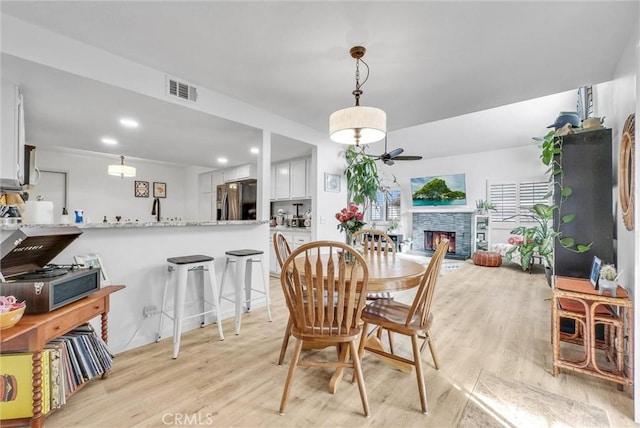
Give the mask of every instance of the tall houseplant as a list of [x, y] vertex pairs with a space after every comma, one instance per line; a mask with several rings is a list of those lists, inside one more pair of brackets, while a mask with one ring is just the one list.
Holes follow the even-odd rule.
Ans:
[[364, 151], [364, 147], [358, 146], [349, 146], [346, 152], [346, 165], [345, 173], [347, 181], [348, 198], [350, 202], [363, 207], [362, 211], [365, 212], [372, 202], [376, 200], [377, 192], [380, 187], [380, 182], [375, 161], [372, 157], [366, 155]]
[[576, 215], [575, 213], [567, 213], [563, 211], [563, 202], [572, 195], [573, 191], [571, 187], [564, 184], [563, 159], [563, 139], [557, 135], [555, 131], [550, 131], [543, 137], [534, 137], [534, 140], [539, 141], [541, 145], [542, 152], [540, 157], [544, 165], [549, 167], [547, 172], [550, 176], [550, 181], [551, 191], [545, 196], [550, 197], [554, 191], [560, 192], [556, 203], [552, 207], [557, 217], [555, 236], [562, 247], [570, 251], [578, 253], [583, 253], [590, 250], [592, 243], [587, 244], [576, 242], [574, 238], [569, 236], [565, 236], [562, 231], [562, 226], [573, 221]]
[[532, 264], [534, 256], [542, 257], [547, 267], [553, 267], [553, 241], [557, 235], [552, 226], [554, 207], [544, 204], [536, 204], [530, 210], [537, 225], [531, 227], [521, 226], [511, 231], [512, 234], [516, 234], [522, 236], [522, 241], [516, 243], [506, 254], [507, 258], [510, 260], [515, 252], [520, 253], [520, 263], [523, 270], [528, 270]]

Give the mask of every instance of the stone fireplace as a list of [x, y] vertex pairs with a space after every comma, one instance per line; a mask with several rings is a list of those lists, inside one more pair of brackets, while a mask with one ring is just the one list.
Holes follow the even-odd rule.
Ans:
[[435, 248], [441, 239], [450, 239], [449, 250], [446, 255], [447, 258], [451, 258], [464, 260], [470, 258], [471, 254], [471, 243], [473, 210], [465, 211], [459, 211], [440, 210], [431, 212], [414, 212], [412, 220], [412, 234], [413, 250], [428, 255], [433, 254]]

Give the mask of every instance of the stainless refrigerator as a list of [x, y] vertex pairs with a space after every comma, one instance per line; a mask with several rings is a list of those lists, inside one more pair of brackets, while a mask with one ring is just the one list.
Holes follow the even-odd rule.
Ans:
[[238, 182], [232, 182], [217, 186], [216, 199], [216, 220], [252, 220], [256, 219], [257, 180], [246, 180]]

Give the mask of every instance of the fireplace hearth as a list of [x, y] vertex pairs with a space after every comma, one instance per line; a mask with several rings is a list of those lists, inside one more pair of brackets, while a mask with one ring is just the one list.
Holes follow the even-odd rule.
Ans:
[[447, 254], [456, 254], [456, 233], [452, 231], [440, 231], [424, 230], [424, 246], [425, 250], [431, 251], [435, 251], [438, 245], [445, 239], [449, 240], [449, 245], [447, 250]]
[[[473, 209], [452, 210], [446, 209], [414, 212], [412, 216], [412, 233], [413, 251], [429, 256], [433, 254], [438, 242], [444, 238], [449, 239], [450, 243], [449, 251], [445, 254], [446, 258], [452, 259], [465, 260], [471, 257], [471, 240]], [[439, 233], [434, 236], [432, 235], [431, 242], [428, 242], [427, 231]], [[449, 235], [441, 235], [445, 233]]]

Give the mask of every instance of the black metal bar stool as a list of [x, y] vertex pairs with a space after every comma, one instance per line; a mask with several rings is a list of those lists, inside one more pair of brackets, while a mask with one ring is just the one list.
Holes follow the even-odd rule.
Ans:
[[[205, 314], [215, 312], [220, 339], [224, 341], [224, 338], [220, 316], [219, 297], [214, 266], [214, 257], [202, 255], [185, 256], [168, 258], [168, 271], [165, 283], [160, 318], [157, 341], [161, 339], [162, 328], [164, 315], [173, 320], [173, 359], [178, 357], [182, 327], [182, 322], [187, 319], [202, 316], [201, 328], [205, 326]], [[189, 272], [194, 272], [198, 277], [198, 281], [202, 288], [202, 312], [184, 317], [184, 311], [186, 292]], [[177, 283], [174, 289], [174, 303], [173, 310], [170, 314], [166, 308], [167, 293], [173, 271], [178, 272]], [[204, 277], [204, 272], [208, 273], [213, 302], [207, 301]], [[206, 310], [206, 304], [212, 305], [212, 309]]]

